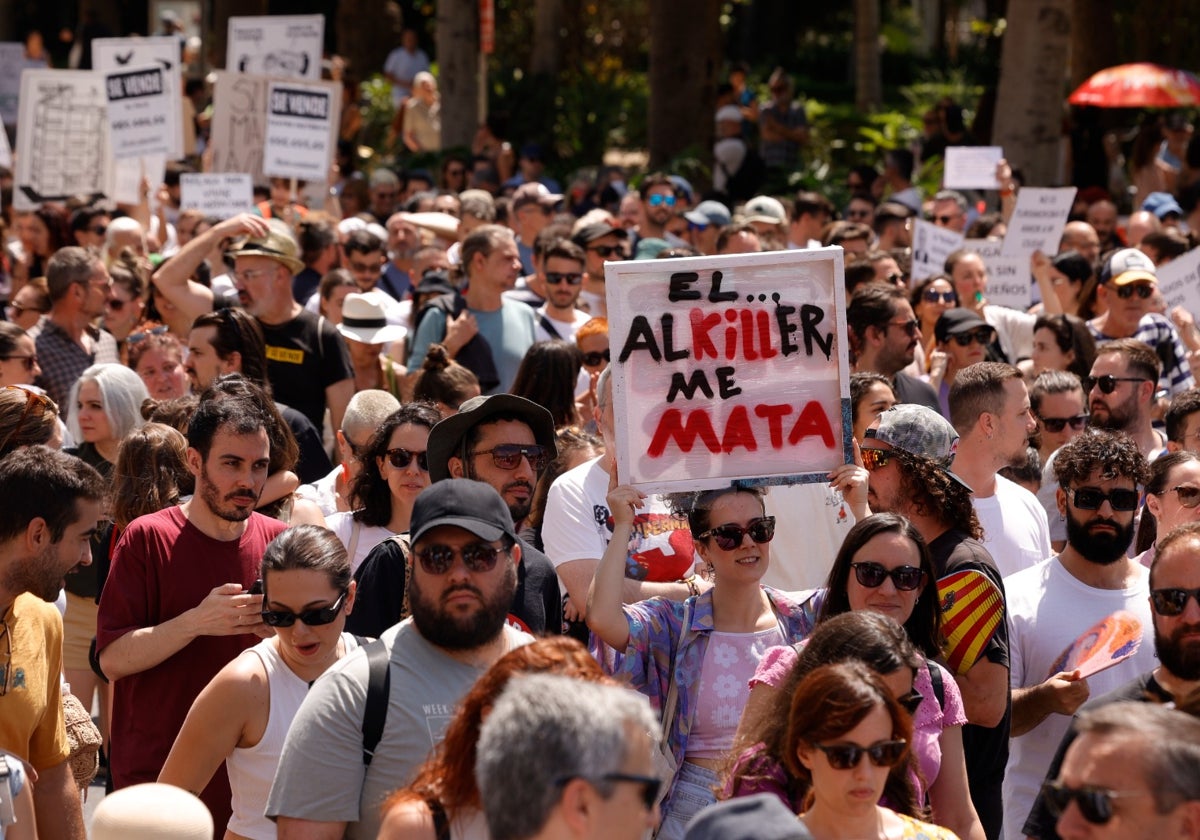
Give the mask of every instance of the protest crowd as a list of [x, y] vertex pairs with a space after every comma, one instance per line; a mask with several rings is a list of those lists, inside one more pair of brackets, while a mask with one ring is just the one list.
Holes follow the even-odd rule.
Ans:
[[[396, 161], [360, 169], [353, 148], [355, 94], [308, 71], [315, 62], [249, 55], [199, 90], [149, 60], [68, 77], [33, 63], [26, 72], [4, 197], [4, 314], [0, 342], [0, 838], [170, 837], [389, 840], [569, 838], [1200, 838], [1200, 392], [1192, 368], [1200, 359], [1200, 153], [1186, 117], [1164, 120], [1154, 182], [1122, 192], [1026, 183], [1002, 153], [965, 155], [960, 112], [946, 105], [920, 147], [861, 162], [837, 190], [760, 194], [770, 174], [794, 170], [807, 152], [808, 125], [788, 74], [776, 70], [760, 107], [735, 65], [717, 111], [712, 190], [672, 173], [602, 168], [597, 181], [561, 190], [538, 143], [481, 130], [469, 154], [446, 152], [435, 172]], [[411, 155], [441, 152], [438, 82], [410, 30], [383, 68], [393, 90], [394, 136]], [[51, 153], [71, 129], [43, 116], [66, 87], [78, 108], [107, 107], [100, 155], [84, 163]], [[924, 195], [912, 180], [920, 159], [945, 157], [942, 189]], [[107, 794], [86, 826], [82, 800], [102, 784]]]

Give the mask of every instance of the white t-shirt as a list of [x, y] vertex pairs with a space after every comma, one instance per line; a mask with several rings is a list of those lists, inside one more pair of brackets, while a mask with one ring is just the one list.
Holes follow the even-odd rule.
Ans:
[[[1089, 587], [1067, 572], [1057, 556], [1005, 578], [1009, 633], [1010, 685], [1016, 689], [1040, 684], [1061, 669], [1054, 665], [1067, 648], [1095, 623], [1119, 610], [1131, 611], [1143, 622], [1143, 642], [1134, 656], [1089, 678], [1090, 697], [1099, 697], [1157, 666], [1153, 640], [1153, 627], [1149, 604], [1149, 570], [1136, 565], [1136, 583], [1126, 590], [1106, 590]], [[1071, 721], [1067, 715], [1051, 714], [1032, 730], [1011, 740], [1009, 759], [1003, 783], [1004, 825], [1006, 840], [1023, 839], [1022, 828], [1051, 761]]]
[[[591, 315], [578, 309], [573, 309], [573, 320], [569, 323], [551, 318], [546, 314], [547, 306], [543, 305], [534, 310], [537, 320], [535, 333], [536, 341], [548, 341], [556, 338], [569, 341], [573, 341], [576, 334], [582, 325], [591, 319]], [[546, 329], [542, 322], [544, 317], [558, 335], [551, 335]]]
[[1005, 577], [1037, 564], [1052, 554], [1047, 514], [1033, 493], [1002, 476], [996, 475], [996, 492], [991, 497], [983, 498], [973, 496], [973, 505], [984, 531], [983, 544], [991, 555], [1000, 574]]
[[336, 512], [326, 516], [327, 527], [336, 535], [346, 548], [351, 560], [352, 573], [356, 571], [373, 548], [395, 534], [384, 526], [370, 526], [354, 521], [352, 512]]
[[855, 520], [840, 492], [834, 490], [825, 482], [771, 487], [765, 498], [766, 513], [776, 517], [775, 536], [771, 543], [771, 561], [761, 583], [789, 592], [804, 592], [824, 585], [836, 554]]
[[985, 304], [984, 309], [984, 320], [996, 330], [1001, 348], [1011, 363], [1015, 364], [1019, 359], [1032, 357], [1033, 329], [1037, 316], [1032, 314], [996, 304]]

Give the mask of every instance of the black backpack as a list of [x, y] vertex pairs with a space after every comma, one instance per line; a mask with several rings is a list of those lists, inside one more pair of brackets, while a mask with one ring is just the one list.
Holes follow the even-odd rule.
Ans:
[[719, 164], [727, 176], [725, 191], [729, 198], [735, 201], [744, 201], [756, 195], [766, 179], [766, 165], [762, 158], [757, 151], [747, 144], [745, 157], [736, 172], [730, 173], [724, 164]]

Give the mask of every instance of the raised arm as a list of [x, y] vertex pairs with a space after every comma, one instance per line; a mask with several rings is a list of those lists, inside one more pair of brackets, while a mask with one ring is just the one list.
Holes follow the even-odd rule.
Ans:
[[627, 648], [629, 637], [628, 621], [622, 609], [627, 545], [631, 536], [636, 510], [643, 507], [645, 495], [630, 485], [612, 486], [615, 479], [615, 470], [610, 481], [610, 489], [606, 499], [614, 521], [612, 537], [597, 567], [588, 592], [586, 620], [589, 627], [608, 645], [619, 651]]

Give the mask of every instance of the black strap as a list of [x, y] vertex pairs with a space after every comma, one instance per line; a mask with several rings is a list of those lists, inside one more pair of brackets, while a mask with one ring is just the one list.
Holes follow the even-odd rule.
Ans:
[[364, 766], [370, 766], [376, 748], [381, 740], [386, 719], [390, 687], [390, 653], [382, 639], [368, 643], [365, 647], [368, 663], [369, 675], [362, 727], [363, 739], [363, 753], [362, 758]]
[[542, 314], [540, 317], [540, 324], [554, 339], [561, 339], [564, 337], [552, 326], [550, 321], [546, 315]]
[[934, 695], [938, 702], [939, 708], [944, 709], [945, 705], [945, 691], [941, 669], [931, 660], [927, 660], [927, 668], [929, 672]]
[[450, 826], [446, 810], [440, 801], [431, 797], [426, 797], [425, 802], [431, 813], [434, 824], [436, 840], [451, 840]]

